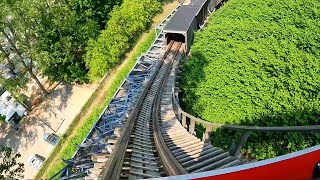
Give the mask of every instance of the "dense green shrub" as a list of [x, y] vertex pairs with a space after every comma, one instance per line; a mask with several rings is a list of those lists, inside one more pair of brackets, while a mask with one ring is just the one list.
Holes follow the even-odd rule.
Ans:
[[[184, 66], [182, 77], [182, 100], [183, 106], [187, 111], [207, 120], [215, 122], [248, 125], [272, 126], [279, 125], [296, 125], [319, 124], [320, 110], [320, 68], [319, 64], [320, 56], [320, 1], [307, 0], [303, 1], [293, 0], [282, 0], [278, 1], [266, 0], [231, 0], [210, 18], [209, 24], [204, 31], [196, 33], [194, 45], [191, 50], [193, 55]], [[246, 155], [259, 159], [264, 159], [302, 149], [317, 144], [320, 136], [316, 134], [282, 133], [260, 133], [251, 135], [248, 145], [243, 151]], [[227, 148], [239, 133], [217, 130], [215, 134], [216, 145]]]
[[3, 122], [5, 122], [6, 116], [0, 115], [0, 123]]
[[122, 5], [119, 7], [115, 7], [113, 11], [110, 14], [111, 18], [107, 23], [106, 29], [102, 31], [101, 35], [99, 36], [98, 40], [90, 40], [88, 44], [86, 57], [85, 61], [87, 66], [89, 70], [89, 77], [93, 80], [97, 80], [103, 76], [109, 69], [113, 67], [121, 60], [124, 55], [136, 41], [140, 34], [146, 29], [147, 25], [151, 22], [152, 18], [155, 14], [161, 10], [160, 3], [156, 0], [124, 0]]
[[80, 19], [84, 22], [88, 21], [89, 18], [89, 20], [93, 20], [99, 25], [101, 29], [105, 29], [105, 25], [109, 18], [109, 14], [112, 10], [115, 5], [120, 5], [122, 2], [122, 0], [70, 0], [68, 1], [67, 1], [70, 8], [71, 9], [75, 10], [79, 16], [79, 20]]

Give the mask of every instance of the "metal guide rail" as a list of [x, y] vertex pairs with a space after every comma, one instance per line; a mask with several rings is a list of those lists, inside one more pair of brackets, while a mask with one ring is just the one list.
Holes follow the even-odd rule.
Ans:
[[142, 107], [140, 108], [130, 140], [130, 144], [127, 150], [127, 157], [124, 162], [122, 169], [121, 178], [133, 178], [135, 179], [152, 178], [164, 176], [166, 175], [159, 160], [154, 141], [153, 134], [153, 121], [152, 117], [154, 100], [155, 100], [159, 91], [160, 86], [169, 70], [172, 62], [175, 58], [178, 53], [182, 43], [171, 43], [172, 48], [163, 64], [159, 70], [155, 79], [142, 104]]
[[165, 75], [168, 71], [172, 62], [181, 46], [181, 43], [175, 43], [171, 42], [168, 47], [167, 51], [164, 55], [164, 60], [162, 64], [150, 85], [150, 87], [141, 100], [140, 107], [138, 106], [132, 116], [128, 118], [127, 126], [123, 128], [124, 131], [115, 147], [115, 153], [113, 153], [106, 164], [106, 168], [102, 174], [101, 178], [104, 179], [132, 179], [154, 178], [166, 175], [163, 171], [162, 166], [160, 162], [155, 148], [153, 139], [152, 116], [152, 111], [155, 97], [159, 90], [159, 88], [164, 79]]
[[[160, 66], [162, 58], [165, 52], [165, 39], [164, 34], [160, 32], [147, 53], [138, 58], [136, 63], [121, 85], [118, 89], [110, 102], [104, 110], [87, 136], [79, 146], [78, 144], [78, 150], [71, 159], [63, 160], [66, 165], [63, 169], [49, 179], [52, 179], [60, 175], [59, 179], [75, 179], [79, 178], [84, 179], [97, 179], [100, 175], [103, 169], [105, 169], [105, 164], [112, 152], [124, 126], [127, 122], [128, 117], [132, 114], [134, 109], [143, 95], [143, 93], [149, 85]], [[175, 9], [170, 16], [172, 16], [176, 11]]]

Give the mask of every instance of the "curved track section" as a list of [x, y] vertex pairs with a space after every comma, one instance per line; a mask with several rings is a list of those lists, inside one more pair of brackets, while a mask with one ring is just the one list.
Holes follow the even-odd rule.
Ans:
[[133, 131], [130, 138], [130, 144], [128, 147], [126, 157], [122, 169], [121, 178], [138, 179], [149, 178], [153, 178], [160, 177], [165, 175], [156, 150], [153, 136], [152, 115], [152, 111], [155, 98], [159, 92], [159, 88], [162, 83], [167, 72], [170, 68], [171, 63], [179, 51], [181, 43], [177, 43], [171, 42], [167, 52], [166, 57], [153, 82], [151, 87], [148, 92], [137, 115]]
[[[235, 158], [220, 148], [214, 147], [209, 143], [205, 143], [188, 132], [181, 124], [177, 118], [172, 105], [173, 91], [176, 73], [175, 72], [179, 64], [177, 60], [174, 64], [169, 76], [161, 89], [162, 93], [160, 101], [157, 102], [154, 110], [157, 115], [155, 119], [159, 121], [159, 131], [162, 132], [158, 134], [159, 139], [161, 139], [161, 146], [166, 146], [164, 148], [170, 151], [169, 155], [172, 159], [176, 159], [177, 163], [171, 164], [173, 172], [168, 175], [175, 175], [179, 174], [202, 172], [216, 169], [220, 169], [238, 165], [249, 162], [247, 160]], [[162, 156], [162, 158], [166, 158], [166, 156]]]
[[126, 126], [122, 130], [120, 137], [116, 144], [112, 154], [105, 166], [105, 170], [100, 177], [104, 179], [144, 179], [193, 173], [229, 167], [238, 165], [247, 162], [236, 158], [221, 149], [214, 147], [209, 143], [205, 143], [188, 132], [181, 124], [177, 118], [173, 108], [172, 102], [173, 94], [172, 94], [175, 82], [175, 72], [180, 58], [183, 53], [181, 47], [182, 43], [171, 41], [165, 53], [159, 69], [152, 77], [147, 87], [141, 95], [139, 102], [126, 122]]
[[175, 58], [181, 46], [181, 43], [171, 42], [168, 46], [163, 58], [163, 62], [157, 72], [152, 79], [152, 81], [147, 89], [147, 91], [141, 94], [141, 100], [133, 111], [132, 115], [128, 118], [126, 127], [123, 128], [120, 139], [118, 141], [114, 149], [114, 152], [106, 164], [106, 169], [102, 174], [102, 178], [107, 179], [135, 179], [154, 178], [167, 175], [163, 170], [163, 169], [156, 150], [154, 143], [152, 121], [152, 113], [154, 101], [155, 98], [158, 94], [160, 87], [166, 76], [166, 73], [170, 70], [171, 64]]

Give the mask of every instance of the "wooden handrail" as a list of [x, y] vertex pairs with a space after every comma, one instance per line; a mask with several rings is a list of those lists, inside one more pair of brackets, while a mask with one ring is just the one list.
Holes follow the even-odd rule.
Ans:
[[260, 132], [320, 132], [320, 125], [316, 125], [296, 126], [248, 126], [238, 125], [224, 124], [211, 122], [205, 121], [190, 114], [182, 110], [180, 106], [177, 102], [176, 97], [173, 97], [173, 105], [177, 107], [179, 112], [181, 113], [182, 121], [182, 125], [186, 127], [186, 118], [193, 120], [198, 123], [203, 125], [206, 127], [208, 126], [214, 128], [223, 128], [232, 130]]

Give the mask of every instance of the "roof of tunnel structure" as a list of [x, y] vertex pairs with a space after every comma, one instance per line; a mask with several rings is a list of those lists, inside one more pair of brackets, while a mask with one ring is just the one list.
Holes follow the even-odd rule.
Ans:
[[202, 7], [208, 0], [192, 0], [190, 4], [188, 5], [182, 5], [169, 22], [165, 27], [163, 30], [164, 32], [179, 33], [186, 33], [188, 30], [191, 24], [194, 19], [193, 17], [194, 17], [198, 14]]
[[190, 5], [195, 7], [198, 6], [202, 7], [208, 0], [191, 0], [191, 1]]

